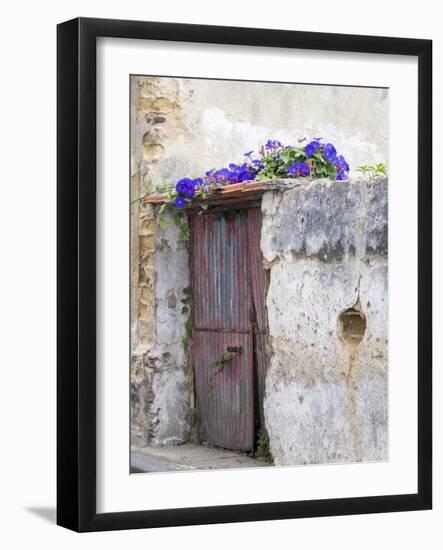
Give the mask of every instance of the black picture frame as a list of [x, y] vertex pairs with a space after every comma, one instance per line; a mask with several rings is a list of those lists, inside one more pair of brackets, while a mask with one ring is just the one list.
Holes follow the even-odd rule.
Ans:
[[[432, 260], [432, 44], [430, 40], [334, 34], [151, 22], [80, 18], [58, 24], [57, 35], [58, 60], [57, 97], [57, 179], [58, 183], [57, 218], [57, 285], [57, 348], [57, 524], [79, 532], [296, 518], [403, 511], [423, 510], [432, 508]], [[96, 513], [96, 251], [96, 41], [97, 37], [108, 37], [235, 45], [259, 46], [329, 51], [408, 55], [418, 57], [418, 358], [418, 490], [416, 494], [405, 494], [317, 500], [110, 513]]]

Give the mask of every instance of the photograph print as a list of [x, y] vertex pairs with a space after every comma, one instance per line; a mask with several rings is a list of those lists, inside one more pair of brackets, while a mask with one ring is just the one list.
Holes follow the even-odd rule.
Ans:
[[389, 89], [381, 88], [186, 78], [181, 76], [130, 75], [130, 251], [131, 255], [130, 446], [131, 473], [317, 465], [388, 461], [388, 262]]

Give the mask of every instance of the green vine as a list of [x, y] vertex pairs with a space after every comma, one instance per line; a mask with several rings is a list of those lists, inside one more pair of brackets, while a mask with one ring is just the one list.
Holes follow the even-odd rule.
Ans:
[[234, 358], [239, 355], [243, 353], [243, 346], [236, 346], [227, 348], [228, 353], [222, 353], [210, 366], [216, 369], [214, 373], [211, 376], [211, 380], [218, 374], [223, 371], [227, 367], [231, 367], [233, 363]]
[[[182, 210], [176, 207], [177, 192], [175, 190], [169, 190], [168, 195], [164, 202], [159, 209], [159, 225], [160, 229], [165, 230], [170, 226], [164, 215], [168, 211], [172, 213], [172, 220], [175, 226], [180, 230], [183, 241], [190, 241], [190, 227], [186, 213]], [[208, 205], [206, 201], [212, 192], [211, 188], [203, 185], [196, 189], [191, 201], [187, 201], [191, 204], [200, 208], [199, 214], [201, 214], [208, 209]]]
[[[190, 229], [186, 214], [184, 212], [179, 210], [174, 210], [172, 218], [173, 224], [180, 230], [183, 241], [190, 241]], [[167, 220], [163, 215], [166, 210], [171, 204], [166, 202], [159, 208], [159, 220], [158, 222], [160, 229], [165, 230], [170, 226]]]
[[232, 346], [227, 348], [227, 353], [222, 353], [210, 366], [216, 370], [210, 375], [208, 383], [210, 395], [214, 396], [214, 389], [215, 391], [214, 383], [215, 377], [220, 373], [227, 367], [232, 367], [233, 362], [235, 357], [243, 353], [243, 346]]

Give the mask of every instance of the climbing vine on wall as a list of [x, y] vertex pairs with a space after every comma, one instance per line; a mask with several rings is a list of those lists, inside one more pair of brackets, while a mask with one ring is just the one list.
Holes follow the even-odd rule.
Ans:
[[211, 396], [214, 396], [215, 387], [214, 382], [217, 375], [222, 372], [228, 367], [232, 367], [235, 358], [243, 353], [243, 346], [231, 346], [227, 348], [226, 353], [223, 353], [217, 357], [215, 361], [210, 365], [214, 370], [212, 374], [209, 376], [208, 383], [208, 389]]

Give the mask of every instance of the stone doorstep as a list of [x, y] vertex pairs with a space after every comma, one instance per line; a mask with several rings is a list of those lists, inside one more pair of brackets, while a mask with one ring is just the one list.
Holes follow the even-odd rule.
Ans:
[[265, 461], [232, 451], [193, 444], [184, 444], [182, 445], [174, 445], [154, 447], [131, 448], [131, 468], [137, 472], [152, 472], [198, 470], [223, 469], [248, 468], [264, 467], [272, 465]]

